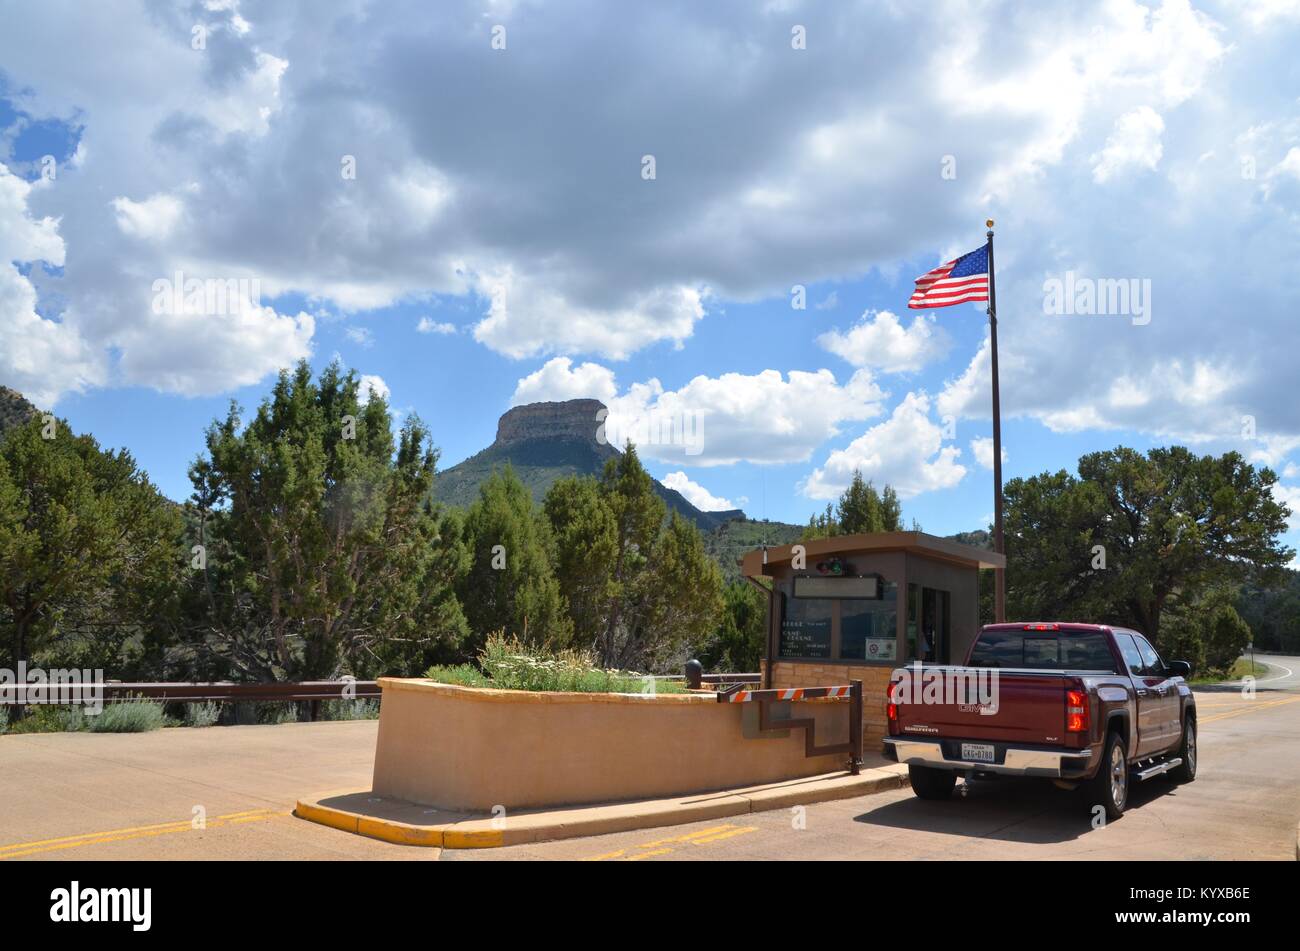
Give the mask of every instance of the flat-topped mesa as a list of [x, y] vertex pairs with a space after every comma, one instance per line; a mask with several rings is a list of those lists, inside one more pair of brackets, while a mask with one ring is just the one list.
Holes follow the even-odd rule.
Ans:
[[594, 399], [575, 399], [562, 402], [541, 402], [514, 407], [500, 417], [494, 446], [508, 445], [536, 439], [583, 441], [595, 444], [603, 416], [604, 404]]

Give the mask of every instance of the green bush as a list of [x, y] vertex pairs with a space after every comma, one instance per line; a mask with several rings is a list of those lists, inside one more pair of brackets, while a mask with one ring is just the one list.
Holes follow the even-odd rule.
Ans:
[[339, 699], [325, 701], [321, 706], [321, 718], [327, 721], [373, 720], [379, 717], [379, 701], [372, 699], [358, 699], [350, 700]]
[[299, 722], [298, 701], [284, 702], [269, 701], [256, 703], [256, 719], [259, 724], [271, 725]]
[[221, 711], [221, 704], [215, 701], [207, 701], [187, 704], [184, 711], [183, 720], [183, 726], [198, 728], [212, 726], [218, 722]]
[[107, 704], [98, 716], [86, 718], [91, 732], [102, 733], [132, 733], [147, 732], [162, 728], [165, 724], [163, 704], [138, 698]]
[[429, 668], [424, 675], [429, 679], [442, 683], [472, 687], [490, 687], [495, 686], [484, 674], [471, 664], [462, 664], [451, 666], [437, 665]]
[[677, 681], [656, 680], [635, 672], [596, 668], [593, 655], [588, 652], [569, 649], [552, 651], [524, 644], [515, 638], [496, 634], [489, 637], [478, 657], [480, 670], [470, 665], [431, 667], [425, 674], [430, 680], [464, 686], [551, 692], [626, 693], [681, 693], [685, 687]]
[[8, 719], [11, 715], [5, 707], [5, 728], [0, 729], [0, 733], [6, 732], [16, 734], [64, 732], [77, 732], [85, 729], [88, 722], [80, 706], [55, 706], [44, 704], [28, 705], [26, 716], [11, 723]]

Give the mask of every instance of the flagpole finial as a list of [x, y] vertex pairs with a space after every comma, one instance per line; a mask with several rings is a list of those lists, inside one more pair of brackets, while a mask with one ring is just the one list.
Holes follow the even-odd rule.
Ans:
[[994, 220], [990, 218], [986, 220], [986, 228], [992, 229], [994, 225]]

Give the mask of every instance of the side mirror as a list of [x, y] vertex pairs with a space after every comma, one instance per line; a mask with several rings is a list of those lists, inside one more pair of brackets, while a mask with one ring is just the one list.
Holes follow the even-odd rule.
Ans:
[[1185, 661], [1171, 661], [1168, 666], [1170, 676], [1175, 676], [1187, 678], [1191, 676], [1192, 670], [1190, 663]]

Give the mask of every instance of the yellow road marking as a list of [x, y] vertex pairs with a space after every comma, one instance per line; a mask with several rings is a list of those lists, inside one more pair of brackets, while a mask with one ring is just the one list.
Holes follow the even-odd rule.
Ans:
[[731, 838], [737, 836], [757, 831], [758, 827], [741, 827], [724, 832], [705, 838], [692, 840], [694, 845], [703, 845]]
[[739, 829], [733, 824], [724, 824], [698, 830], [682, 835], [640, 844], [636, 848], [644, 851], [629, 853], [628, 848], [588, 857], [582, 861], [598, 861], [622, 859], [626, 861], [638, 861], [644, 858], [668, 853], [674, 850], [670, 847], [678, 844], [707, 842], [748, 831], [753, 831], [754, 827]]
[[628, 857], [625, 861], [637, 861], [658, 855], [667, 854], [674, 850], [670, 848], [662, 848], [664, 849], [653, 850], [640, 853]]
[[1227, 712], [1213, 715], [1200, 720], [1201, 724], [1238, 716], [1248, 713], [1296, 702], [1300, 702], [1300, 696], [1296, 696], [1264, 703], [1248, 702], [1245, 707]]
[[681, 836], [663, 839], [648, 843], [641, 844], [639, 848], [648, 849], [692, 840], [700, 837], [707, 836], [735, 828], [734, 824], [726, 824], [695, 831]]
[[[96, 844], [192, 831], [192, 820], [180, 820], [174, 822], [104, 831], [0, 846], [0, 860]], [[250, 810], [219, 816], [207, 821], [206, 829], [234, 823], [257, 821], [273, 818], [282, 813], [272, 810]]]

